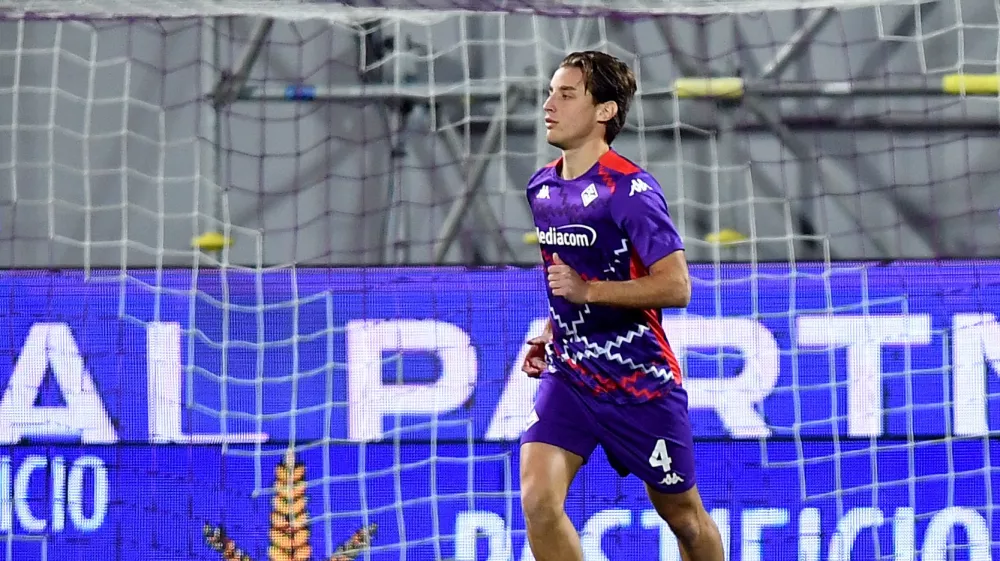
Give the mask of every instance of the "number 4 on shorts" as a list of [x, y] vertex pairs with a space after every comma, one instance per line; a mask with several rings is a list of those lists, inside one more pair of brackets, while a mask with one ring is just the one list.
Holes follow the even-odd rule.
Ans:
[[653, 452], [649, 459], [649, 462], [652, 467], [659, 467], [666, 473], [671, 470], [672, 461], [668, 453], [664, 439], [658, 439], [655, 445]]

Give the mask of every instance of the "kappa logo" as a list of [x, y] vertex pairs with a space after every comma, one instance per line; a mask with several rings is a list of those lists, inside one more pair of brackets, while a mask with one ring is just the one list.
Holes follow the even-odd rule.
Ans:
[[546, 230], [536, 229], [538, 243], [546, 245], [577, 247], [588, 247], [593, 246], [596, 242], [597, 234], [594, 228], [579, 224], [570, 224], [558, 227], [550, 227]]
[[540, 189], [535, 199], [550, 199], [549, 186], [545, 183]]
[[660, 483], [662, 485], [675, 485], [684, 481], [682, 477], [675, 473], [671, 472], [666, 475]]
[[633, 196], [638, 193], [646, 192], [651, 190], [651, 187], [641, 179], [637, 178], [631, 181], [630, 192], [629, 197]]

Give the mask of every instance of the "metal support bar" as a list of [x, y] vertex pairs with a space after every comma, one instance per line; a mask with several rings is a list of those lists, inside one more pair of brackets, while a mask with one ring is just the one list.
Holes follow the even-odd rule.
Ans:
[[[658, 26], [659, 30], [675, 61], [682, 73], [686, 75], [696, 75], [697, 68], [690, 56], [679, 49], [674, 39], [674, 35], [671, 31], [670, 26], [670, 22], [666, 20], [661, 20]], [[747, 161], [753, 159], [743, 151], [743, 147], [734, 142], [732, 142], [733, 148], [740, 151]], [[800, 214], [798, 220], [813, 224], [813, 220], [809, 220], [807, 216]], [[775, 186], [779, 197], [787, 198], [787, 194]], [[728, 127], [728, 131], [738, 131], [738, 125], [733, 122], [732, 126]], [[773, 133], [774, 123], [768, 123], [766, 126], [769, 132]], [[818, 230], [814, 227], [814, 231]], [[717, 133], [721, 131], [714, 131]]]
[[[786, 233], [791, 236], [791, 256], [786, 252], [782, 257], [787, 259], [792, 257], [823, 258], [823, 247], [816, 234], [818, 230], [814, 220], [820, 214], [811, 212], [808, 206], [802, 204], [802, 193], [815, 183], [816, 170], [811, 162], [798, 162], [799, 184], [779, 186], [767, 173], [748, 173], [752, 184], [771, 197], [785, 201], [784, 210], [788, 218], [784, 224]], [[715, 133], [719, 139], [727, 138], [731, 162], [751, 162], [753, 159], [732, 126], [735, 111], [716, 111], [721, 130]], [[790, 64], [795, 56], [792, 51], [804, 52], [805, 39], [789, 41], [790, 48], [783, 48], [781, 53], [768, 65], [768, 72], [780, 73], [782, 66]], [[741, 69], [753, 75], [760, 75], [760, 69], [747, 49], [740, 47], [741, 59]], [[818, 29], [820, 25], [814, 17], [825, 12], [811, 12], [809, 22], [799, 22], [799, 29]], [[744, 37], [738, 24], [734, 23], [734, 30], [740, 46], [748, 44]], [[773, 248], [773, 244], [766, 244], [762, 247], [755, 247], [757, 256], [764, 250]], [[752, 212], [749, 220], [756, 220], [757, 214]], [[804, 62], [809, 62], [806, 57], [797, 57]], [[797, 11], [796, 16], [803, 15]]]
[[[884, 175], [878, 168], [876, 164], [865, 158], [852, 159], [850, 164], [842, 160], [831, 159], [831, 163], [845, 169], [849, 165], [855, 169], [850, 170], [844, 169], [845, 173], [852, 173], [862, 180], [866, 184], [873, 185], [889, 198], [903, 222], [913, 225], [913, 229], [925, 233], [923, 237], [933, 249], [933, 255], [938, 256], [944, 254], [946, 250], [933, 235], [934, 217], [929, 213], [934, 209], [915, 204], [896, 195], [895, 191], [880, 187], [890, 185]], [[975, 255], [974, 248], [964, 239], [954, 241], [953, 251], [960, 255]]]
[[[671, 85], [646, 85], [639, 98], [645, 100], [680, 98], [699, 99], [725, 98], [737, 99], [745, 95], [776, 98], [833, 98], [848, 97], [983, 96], [996, 97], [1000, 91], [1000, 79], [995, 75], [951, 75], [937, 79], [917, 79], [897, 84], [887, 84], [880, 82], [827, 81], [810, 84], [796, 84], [772, 82], [749, 82], [736, 78], [684, 78]], [[530, 96], [537, 93], [533, 87], [521, 85], [471, 85], [459, 83], [429, 85], [373, 84], [358, 86], [323, 87], [304, 85], [292, 85], [282, 88], [266, 87], [260, 88], [242, 87], [233, 101], [337, 102], [369, 104], [391, 102], [431, 103], [458, 100], [496, 101], [514, 91]]]
[[[802, 217], [823, 217], [823, 206], [818, 182], [813, 180], [819, 173], [814, 162], [799, 162], [797, 173], [797, 186], [798, 200], [791, 203], [788, 208], [799, 216], [798, 229], [808, 237], [808, 241], [802, 244], [807, 251], [804, 256], [819, 260], [837, 257], [828, 244], [819, 243], [818, 231], [814, 222], [802, 222]], [[805, 56], [797, 57], [791, 81], [800, 83], [815, 82], [817, 78], [812, 58]], [[803, 98], [794, 104], [798, 111], [809, 114], [819, 114], [817, 99]], [[794, 16], [800, 28], [806, 25], [808, 18], [803, 11], [797, 11]], [[885, 135], [885, 128], [880, 132]]]
[[211, 95], [217, 107], [226, 105], [237, 99], [239, 93], [244, 87], [249, 78], [250, 72], [260, 55], [274, 24], [274, 19], [268, 18], [259, 21], [251, 33], [250, 42], [244, 50], [233, 72], [223, 75]]
[[389, 166], [387, 184], [387, 207], [385, 226], [386, 236], [390, 235], [388, 230], [390, 223], [396, 227], [391, 242], [384, 245], [387, 255], [384, 262], [400, 265], [405, 263], [409, 258], [409, 243], [412, 237], [409, 227], [410, 223], [409, 216], [410, 206], [406, 200], [401, 179], [406, 152], [403, 136], [408, 131], [411, 111], [399, 111], [393, 113], [389, 122], [388, 132], [389, 148]]
[[810, 42], [835, 15], [837, 11], [828, 7], [827, 9], [813, 11], [802, 25], [779, 50], [772, 61], [767, 64], [759, 75], [759, 79], [767, 79], [780, 76], [787, 67], [796, 60], [798, 56], [806, 50]]
[[[286, 184], [278, 186], [273, 190], [272, 195], [296, 192], [329, 181], [329, 170], [336, 168], [349, 159], [355, 156], [355, 152], [363, 145], [357, 144], [348, 146], [343, 150], [335, 151], [332, 155], [334, 159], [317, 159], [308, 166], [292, 176]], [[284, 197], [272, 196], [264, 196], [253, 206], [231, 219], [231, 224], [242, 225], [252, 224], [260, 216], [264, 216], [276, 206], [288, 201]], [[308, 260], [311, 258], [298, 255], [293, 255], [294, 260]]]
[[238, 92], [237, 101], [288, 101], [292, 102], [313, 101], [360, 103], [371, 104], [388, 102], [408, 102], [422, 104], [474, 98], [480, 101], [497, 101], [517, 86], [493, 85], [474, 85], [457, 82], [456, 83], [428, 85], [410, 84], [367, 84], [356, 86], [344, 86], [326, 87], [306, 85], [290, 85], [286, 87], [265, 87], [261, 88], [245, 87]]
[[[803, 182], [799, 187], [817, 187], [811, 179], [816, 175], [821, 182], [830, 176], [832, 170], [826, 169], [826, 178], [818, 174], [826, 163], [837, 166], [845, 177], [848, 185], [872, 185], [876, 188], [868, 194], [868, 200], [875, 196], [879, 204], [890, 206], [901, 219], [901, 226], [907, 229], [907, 239], [925, 241], [932, 251], [932, 255], [938, 255], [938, 249], [926, 228], [919, 228], [914, 225], [932, 223], [928, 215], [894, 196], [888, 190], [882, 191], [878, 187], [887, 184], [884, 178], [865, 158], [852, 158], [855, 169], [853, 173], [845, 167], [845, 163], [837, 159], [823, 160], [816, 159], [814, 165], [808, 165], [808, 172], [803, 165]], [[801, 142], [787, 129], [773, 131], [792, 153], [808, 152], [805, 144]], [[945, 77], [938, 85], [939, 91], [945, 93], [964, 88], [968, 85], [961, 76], [949, 78]], [[762, 114], [763, 104], [749, 99], [749, 109], [766, 122], [776, 123], [779, 118], [777, 111], [767, 111], [767, 115]], [[799, 30], [814, 33], [818, 30], [815, 25], [819, 18], [809, 18]], [[772, 77], [774, 68], [759, 74], [758, 80]], [[801, 145], [797, 147], [789, 145], [789, 140]], [[913, 233], [924, 234], [914, 238]], [[803, 162], [811, 161], [799, 158]], [[992, 81], [996, 82], [995, 76]]]
[[[223, 129], [217, 108], [210, 104], [206, 103], [199, 106], [200, 115], [199, 124], [201, 128], [200, 179], [198, 200], [200, 204], [205, 204], [202, 215], [209, 217], [213, 220], [221, 222], [222, 192], [225, 181], [223, 175], [223, 161], [221, 147], [223, 136]], [[215, 81], [215, 74], [220, 63], [219, 27], [221, 18], [206, 18], [200, 22], [202, 56], [211, 61], [211, 67], [206, 64], [201, 65], [200, 86], [204, 89], [212, 88]], [[210, 223], [203, 217], [196, 226], [200, 232], [217, 230], [217, 224]]]
[[[713, 233], [721, 231], [721, 213], [714, 209], [722, 209], [719, 205], [722, 201], [721, 174], [717, 172], [695, 174], [692, 178], [691, 184], [684, 189], [684, 197], [692, 199], [698, 206], [690, 214], [694, 215], [694, 224], [709, 226], [699, 232], [704, 240]], [[693, 40], [695, 52], [704, 56], [694, 56], [687, 59], [688, 67], [691, 71], [691, 75], [702, 76], [709, 76], [713, 75], [712, 60], [706, 54], [711, 52], [711, 42], [709, 38], [707, 17], [696, 17], [692, 22], [695, 29]], [[709, 169], [716, 168], [719, 161], [717, 150], [719, 146], [716, 138], [715, 147], [711, 139], [692, 144], [691, 158]], [[721, 257], [720, 251], [721, 247], [717, 244], [712, 244], [709, 249], [712, 260], [717, 262]], [[681, 113], [678, 107], [678, 112], [674, 116], [679, 122]], [[682, 146], [677, 146], [678, 150], [683, 150]]]
[[825, 81], [806, 84], [796, 84], [746, 80], [731, 77], [721, 78], [683, 78], [676, 81], [674, 95], [681, 98], [696, 99], [737, 99], [747, 96], [762, 98], [835, 98], [848, 97], [852, 98], [871, 97], [933, 97], [937, 96], [956, 97], [965, 96], [974, 97], [985, 96], [996, 98], [1000, 92], [1000, 75], [965, 75], [953, 74], [933, 79], [929, 77], [914, 78], [901, 83], [889, 84], [867, 81]]
[[[871, 49], [863, 62], [859, 71], [853, 75], [865, 79], [869, 79], [876, 74], [878, 70], [885, 68], [885, 64], [899, 48], [912, 43], [899, 40], [887, 41], [883, 40]], [[915, 33], [918, 10], [920, 19], [928, 17], [940, 6], [941, 2], [925, 2], [917, 6], [911, 7], [906, 16], [901, 18], [890, 34], [895, 37], [909, 37]], [[849, 99], [843, 97], [834, 100], [827, 109], [835, 114], [843, 112]]]
[[657, 28], [664, 41], [667, 46], [673, 60], [680, 70], [682, 75], [689, 76], [699, 76], [698, 65], [693, 57], [679, 48], [675, 39], [676, 35], [672, 31], [672, 19], [668, 18], [659, 18], [656, 20]]
[[[432, 204], [436, 206], [441, 203], [441, 199], [452, 200], [455, 196], [451, 189], [446, 188], [447, 181], [442, 181], [438, 175], [437, 142], [410, 142], [406, 145], [417, 161], [417, 166], [425, 174], [432, 198]], [[469, 235], [468, 229], [463, 229], [462, 235], [458, 236], [457, 241], [463, 256], [463, 260], [478, 264], [486, 261], [482, 240], [475, 236]], [[460, 153], [452, 153], [446, 142], [445, 147], [456, 161], [461, 161]], [[432, 130], [421, 131], [425, 134], [433, 134]], [[464, 176], [460, 174], [460, 179], [464, 184]]]
[[[757, 99], [745, 98], [742, 105], [755, 114], [771, 128], [778, 139], [798, 160], [815, 162], [820, 173], [818, 179], [822, 185], [826, 194], [833, 195], [832, 202], [838, 206], [843, 206], [842, 197], [858, 195], [857, 190], [853, 187], [855, 180], [838, 166], [830, 165], [829, 160], [821, 158], [815, 154], [790, 131], [781, 125], [779, 119]], [[877, 212], [882, 215], [897, 214], [897, 209], [887, 197], [878, 190], [867, 193], [866, 208], [877, 207]], [[904, 222], [900, 226], [903, 231], [900, 235], [912, 240], [919, 245], [919, 253], [924, 256], [933, 256], [934, 252], [925, 235]], [[889, 243], [879, 238], [875, 232], [867, 231], [866, 236], [873, 244], [878, 254], [889, 255], [895, 252]], [[857, 226], [860, 232], [865, 232], [865, 228], [857, 215], [844, 208], [851, 221]]]
[[[979, 136], [990, 137], [1000, 133], [1000, 119], [965, 117], [924, 119], [900, 116], [843, 117], [818, 115], [782, 115], [779, 122], [789, 130], [815, 132], [827, 131], [896, 133], [903, 134], [937, 132], [958, 132]], [[752, 134], [771, 133], [771, 129], [757, 119], [739, 119], [732, 122], [731, 128], [724, 129], [717, 120], [706, 120], [685, 118], [683, 127], [672, 123], [645, 122], [646, 129], [655, 129], [667, 135], [666, 139], [671, 141], [676, 133], [683, 137], [704, 138], [706, 134], [723, 130]], [[536, 127], [528, 123], [506, 122], [507, 134], [534, 134]], [[474, 133], [484, 133], [488, 125], [479, 121], [464, 124]], [[637, 135], [635, 130], [625, 129], [618, 136], [623, 138]]]
[[[857, 195], [857, 191], [851, 187], [853, 183], [849, 177], [845, 178], [840, 169], [829, 165], [827, 161], [814, 155], [806, 145], [799, 141], [789, 129], [783, 126], [779, 117], [771, 111], [757, 98], [745, 95], [741, 100], [743, 106], [757, 116], [774, 134], [783, 145], [800, 161], [815, 162], [819, 180], [825, 188], [825, 192], [840, 196], [833, 197], [831, 208], [843, 212], [843, 218], [856, 225], [861, 233], [865, 231], [857, 216], [844, 207], [840, 195]], [[677, 48], [667, 20], [660, 20], [660, 29], [666, 43], [674, 56], [675, 62], [685, 75], [695, 74], [698, 68], [688, 60], [687, 55]], [[878, 206], [883, 213], [896, 213], [890, 201], [876, 192], [872, 194], [870, 203]], [[889, 245], [880, 240], [873, 233], [869, 232], [865, 235], [875, 246], [880, 253], [888, 254]], [[932, 250], [924, 238], [907, 227], [909, 231], [905, 233], [924, 243], [922, 250], [925, 254], [932, 254]]]
[[[207, 134], [211, 134], [212, 146], [203, 152], [211, 152], [205, 159], [205, 165], [212, 168], [206, 172], [211, 179], [211, 187], [215, 192], [208, 202], [206, 213], [217, 223], [208, 225], [208, 231], [219, 231], [218, 224], [230, 223], [224, 213], [228, 189], [227, 180], [224, 173], [222, 152], [223, 128], [220, 112], [223, 107], [234, 100], [247, 81], [252, 67], [258, 58], [273, 24], [273, 20], [268, 19], [260, 21], [252, 34], [250, 43], [241, 57], [235, 72], [227, 73], [223, 72], [205, 101], [211, 101], [211, 108], [204, 111], [212, 115], [203, 117]], [[221, 69], [221, 44], [218, 27], [223, 18], [212, 18], [210, 23], [211, 35], [203, 35], [203, 49], [211, 51], [212, 68], [204, 70], [207, 74]], [[226, 251], [218, 250], [217, 259], [222, 260], [227, 255]], [[231, 28], [233, 20], [225, 19]], [[201, 87], [208, 88], [207, 82]]]
[[[442, 225], [441, 232], [435, 245], [433, 259], [436, 264], [442, 263], [459, 230], [460, 225], [480, 187], [485, 173], [487, 164], [485, 159], [479, 159], [471, 167], [468, 179], [468, 187], [463, 194], [452, 206]], [[516, 105], [520, 98], [520, 94], [514, 91], [509, 94], [507, 104], [500, 104], [496, 109], [482, 143], [481, 150], [485, 153], [492, 153], [500, 138], [507, 107]]]
[[[792, 237], [794, 255], [811, 259], [838, 258], [836, 249], [821, 243], [816, 222], [823, 215], [817, 194], [819, 173], [815, 162], [799, 161], [797, 167], [798, 183], [780, 186], [773, 184], [773, 193], [786, 202], [785, 210], [788, 214], [787, 231]], [[741, 67], [745, 73], [754, 76], [759, 80], [778, 76], [795, 60], [808, 67], [810, 59], [799, 55], [805, 52], [808, 41], [817, 34], [824, 24], [831, 19], [835, 12], [831, 10], [811, 11], [805, 19], [802, 11], [796, 11], [797, 31], [762, 73], [753, 56], [747, 56]], [[772, 181], [768, 174], [751, 174], [751, 178], [758, 179], [754, 184], [766, 186]], [[731, 149], [742, 151], [743, 161], [752, 161], [750, 155], [734, 138]], [[733, 111], [719, 111], [720, 124], [730, 125]], [[807, 106], [809, 100], [801, 100], [798, 105]], [[735, 156], [733, 160], [740, 161], [739, 156]], [[746, 53], [747, 49], [740, 49], [741, 53]], [[740, 46], [748, 43], [741, 40]], [[808, 81], [799, 79], [799, 83]], [[773, 131], [769, 129], [769, 133], [773, 136]]]
[[[478, 220], [482, 221], [484, 228], [493, 234], [499, 255], [501, 260], [508, 258], [512, 261], [516, 257], [512, 248], [504, 236], [502, 225], [494, 213], [492, 207], [476, 197], [473, 201], [473, 210], [478, 214]], [[448, 150], [457, 161], [462, 161], [462, 144], [451, 124], [446, 122], [441, 128], [441, 134]], [[466, 159], [462, 166], [463, 179], [473, 178], [473, 170]]]
[[[764, 173], [751, 173], [754, 188], [762, 192], [765, 197], [788, 200], [787, 193], [771, 177]], [[814, 235], [818, 230], [809, 214], [793, 204], [789, 205], [795, 224], [790, 225], [791, 229], [797, 225], [804, 230], [803, 234]], [[735, 139], [731, 139], [726, 144], [730, 151], [733, 161], [751, 162], [752, 158], [746, 147]], [[724, 136], [733, 134], [733, 129], [728, 126], [732, 119], [731, 115], [727, 112], [721, 112], [718, 116], [722, 130], [718, 136], [721, 145]], [[804, 253], [810, 242], [815, 243], [815, 239], [809, 238], [801, 241], [797, 250]], [[765, 255], [763, 259], [788, 258], [788, 256], [773, 256]], [[836, 260], [837, 256], [834, 251], [831, 257]]]

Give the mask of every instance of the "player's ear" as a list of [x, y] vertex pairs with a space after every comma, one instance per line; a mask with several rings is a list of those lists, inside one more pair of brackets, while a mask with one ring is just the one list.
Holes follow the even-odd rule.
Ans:
[[610, 122], [616, 115], [618, 111], [618, 107], [616, 101], [610, 101], [598, 104], [597, 113], [598, 122], [605, 123]]

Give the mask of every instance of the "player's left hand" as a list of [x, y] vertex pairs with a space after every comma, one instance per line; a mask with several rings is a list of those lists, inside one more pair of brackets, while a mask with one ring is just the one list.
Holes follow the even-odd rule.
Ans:
[[553, 265], [548, 267], [547, 272], [549, 286], [554, 295], [563, 297], [574, 304], [586, 304], [589, 286], [576, 271], [562, 261], [558, 254], [553, 254]]

